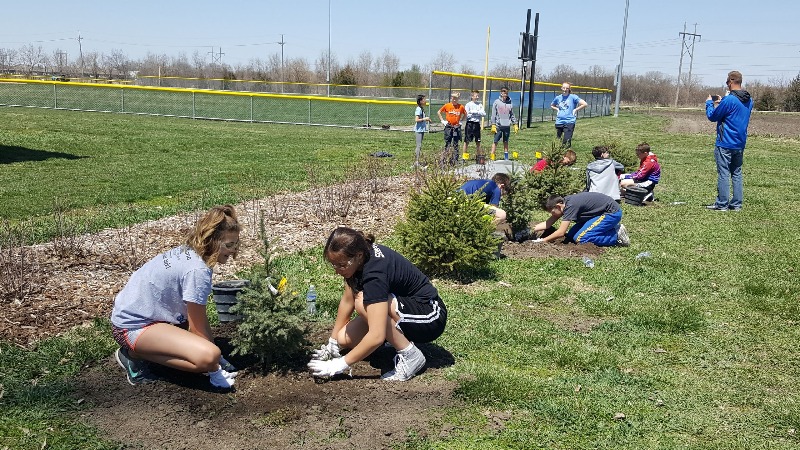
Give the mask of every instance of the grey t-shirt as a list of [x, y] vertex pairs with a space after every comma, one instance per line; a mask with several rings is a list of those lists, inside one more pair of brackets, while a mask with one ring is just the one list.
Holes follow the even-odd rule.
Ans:
[[564, 197], [564, 207], [563, 214], [561, 219], [581, 223], [598, 216], [608, 213], [614, 213], [620, 211], [619, 205], [609, 196], [598, 192], [582, 192]]
[[133, 329], [140, 328], [155, 322], [163, 322], [178, 324], [188, 320], [186, 302], [205, 305], [212, 288], [212, 271], [195, 251], [186, 246], [181, 246], [160, 254], [150, 260], [133, 273], [126, 285], [117, 295], [111, 317], [112, 324], [120, 328]]

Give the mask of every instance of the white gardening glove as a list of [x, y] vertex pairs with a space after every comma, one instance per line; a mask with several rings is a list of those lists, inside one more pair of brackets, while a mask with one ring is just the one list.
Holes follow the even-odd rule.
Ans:
[[327, 344], [322, 345], [319, 349], [313, 351], [312, 355], [313, 355], [312, 359], [324, 361], [340, 357], [340, 348], [336, 339], [329, 337]]
[[351, 367], [345, 362], [344, 356], [326, 361], [322, 361], [313, 359], [308, 363], [308, 366], [311, 371], [312, 376], [317, 377], [331, 377], [343, 373]]
[[230, 362], [226, 360], [224, 356], [221, 355], [219, 361], [220, 367], [229, 373], [236, 374], [237, 370]]
[[533, 243], [539, 243], [544, 242], [544, 239], [542, 238], [538, 238], [534, 240], [533, 239]]
[[446, 125], [449, 123], [445, 120], [443, 120], [441, 121], [442, 125]]

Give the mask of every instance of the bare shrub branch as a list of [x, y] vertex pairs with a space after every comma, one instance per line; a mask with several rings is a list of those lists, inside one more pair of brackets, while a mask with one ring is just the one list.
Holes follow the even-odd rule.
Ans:
[[51, 243], [51, 248], [55, 256], [62, 258], [73, 258], [85, 256], [87, 252], [86, 247], [88, 238], [86, 233], [88, 226], [86, 219], [81, 220], [74, 214], [70, 214], [68, 205], [62, 198], [53, 198], [52, 217], [54, 229], [54, 237]]
[[44, 283], [44, 277], [41, 273], [38, 261], [31, 247], [25, 245], [26, 241], [24, 234], [21, 229], [4, 220], [0, 232], [0, 299], [12, 300], [14, 304], [19, 305], [29, 296], [42, 290]]
[[347, 217], [350, 209], [354, 201], [360, 190], [360, 186], [358, 182], [352, 182], [352, 170], [345, 171], [347, 175], [345, 182], [337, 184], [327, 185], [321, 180], [316, 168], [309, 165], [305, 167], [308, 175], [309, 182], [312, 187], [310, 199], [312, 203], [312, 211], [317, 218], [322, 221], [327, 221], [336, 217]]

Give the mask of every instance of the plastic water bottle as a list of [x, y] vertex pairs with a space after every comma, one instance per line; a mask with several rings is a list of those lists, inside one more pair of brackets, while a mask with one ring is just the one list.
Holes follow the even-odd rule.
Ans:
[[635, 257], [636, 260], [639, 260], [651, 257], [651, 253], [649, 252], [642, 252], [638, 254]]
[[317, 313], [316, 305], [317, 293], [314, 285], [310, 284], [306, 295], [307, 309], [308, 313], [313, 315]]
[[594, 266], [594, 261], [590, 258], [588, 256], [584, 256], [582, 259], [582, 260], [584, 264], [587, 268], [593, 268]]

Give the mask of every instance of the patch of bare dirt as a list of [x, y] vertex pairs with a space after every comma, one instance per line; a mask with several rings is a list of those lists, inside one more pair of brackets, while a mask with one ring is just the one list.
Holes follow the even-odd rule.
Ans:
[[[424, 373], [407, 382], [397, 383], [381, 381], [379, 375], [393, 367], [394, 349], [383, 348], [353, 367], [352, 376], [341, 376], [329, 381], [314, 381], [299, 361], [284, 373], [264, 374], [250, 368], [240, 359], [230, 358], [241, 369], [233, 393], [218, 393], [210, 390], [207, 377], [160, 368], [156, 373], [165, 379], [151, 385], [130, 386], [112, 357], [83, 372], [76, 383], [75, 401], [89, 405], [81, 414], [82, 421], [101, 430], [104, 436], [125, 444], [126, 448], [265, 449], [384, 449], [407, 439], [409, 431], [425, 437], [430, 429], [429, 422], [440, 420], [444, 407], [452, 406], [454, 383], [446, 381], [438, 372], [454, 363], [452, 354], [434, 344], [420, 344], [428, 362]], [[226, 351], [232, 326], [223, 326], [218, 331], [217, 343]]]
[[[796, 139], [800, 138], [800, 114], [792, 113], [758, 112], [753, 112], [748, 127], [748, 135], [753, 136], [789, 138]], [[715, 123], [708, 121], [703, 106], [696, 109], [650, 109], [650, 114], [672, 118], [666, 129], [667, 132], [677, 134], [698, 134], [715, 135]]]

